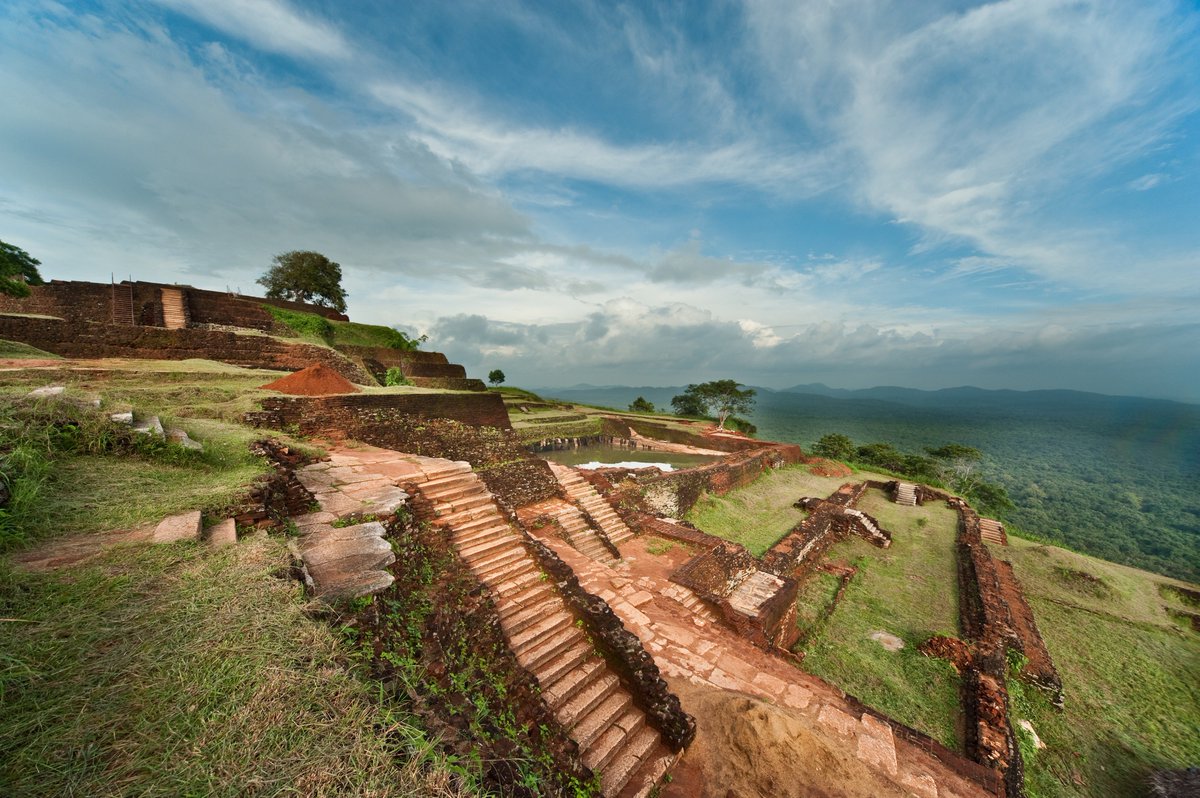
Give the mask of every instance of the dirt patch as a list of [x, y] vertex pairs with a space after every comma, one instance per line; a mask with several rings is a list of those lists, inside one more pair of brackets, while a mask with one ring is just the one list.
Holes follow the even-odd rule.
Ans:
[[662, 798], [754, 798], [761, 795], [776, 798], [887, 798], [905, 796], [906, 792], [886, 780], [854, 756], [851, 750], [825, 729], [812, 727], [812, 720], [790, 710], [742, 694], [702, 687], [678, 680], [672, 682], [672, 689], [679, 694], [685, 708], [697, 718], [698, 735], [676, 769], [672, 783], [661, 791]]
[[895, 652], [902, 650], [905, 646], [904, 640], [890, 633], [881, 630], [870, 633], [869, 637], [888, 651]]
[[260, 388], [292, 395], [311, 396], [321, 396], [337, 394], [355, 393], [360, 390], [343, 376], [327, 366], [318, 363], [264, 385]]

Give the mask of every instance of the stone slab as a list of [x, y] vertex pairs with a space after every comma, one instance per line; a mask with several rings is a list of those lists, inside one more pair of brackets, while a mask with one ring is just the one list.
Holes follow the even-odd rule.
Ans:
[[153, 538], [154, 543], [169, 543], [184, 540], [199, 540], [202, 532], [201, 519], [201, 513], [199, 510], [165, 518], [156, 526]]
[[215, 548], [219, 548], [237, 543], [236, 521], [232, 518], [228, 518], [220, 522], [209, 530], [209, 544]]

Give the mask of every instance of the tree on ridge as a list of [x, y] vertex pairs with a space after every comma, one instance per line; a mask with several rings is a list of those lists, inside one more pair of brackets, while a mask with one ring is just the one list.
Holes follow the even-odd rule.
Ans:
[[274, 256], [272, 268], [256, 281], [267, 288], [266, 298], [303, 302], [330, 308], [340, 313], [345, 313], [347, 295], [341, 284], [341, 266], [320, 253], [311, 251], [290, 251]]

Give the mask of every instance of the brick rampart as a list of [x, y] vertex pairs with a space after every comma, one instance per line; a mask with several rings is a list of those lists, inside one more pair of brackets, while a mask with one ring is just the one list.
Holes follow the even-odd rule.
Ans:
[[224, 331], [196, 329], [167, 329], [159, 327], [103, 324], [94, 322], [0, 316], [0, 338], [22, 342], [64, 357], [92, 358], [115, 357], [170, 360], [208, 359], [246, 367], [295, 371], [320, 362], [358, 384], [373, 384], [374, 380], [349, 360], [332, 349], [308, 344], [286, 342], [263, 335], [241, 335]]
[[[182, 290], [187, 300], [187, 310], [193, 323], [240, 326], [263, 330], [272, 330], [273, 317], [261, 308], [262, 304], [321, 315], [327, 318], [345, 321], [348, 317], [331, 309], [311, 304], [281, 300], [242, 296], [186, 286], [139, 281], [123, 281], [115, 286], [117, 291], [132, 292], [134, 316], [137, 323], [152, 326], [162, 326], [161, 288], [174, 288]], [[53, 280], [43, 286], [31, 286], [31, 295], [23, 299], [0, 294], [0, 312], [30, 313], [55, 316], [69, 320], [108, 323], [113, 321], [113, 284]]]

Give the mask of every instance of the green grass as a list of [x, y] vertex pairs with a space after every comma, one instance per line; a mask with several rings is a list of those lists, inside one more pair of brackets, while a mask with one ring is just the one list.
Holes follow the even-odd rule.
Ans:
[[1029, 718], [1047, 747], [1025, 762], [1030, 798], [1135, 795], [1144, 791], [1144, 779], [1153, 769], [1195, 766], [1200, 760], [1200, 635], [1175, 625], [1167, 610], [1188, 608], [1179, 594], [1163, 586], [1181, 584], [1167, 578], [1052, 547], [1010, 538], [1010, 547], [993, 547], [994, 553], [1012, 561], [1065, 687], [1065, 709], [1058, 712], [1036, 689], [1023, 688], [1018, 715]]
[[807, 516], [806, 512], [792, 507], [793, 503], [805, 496], [825, 497], [844, 483], [846, 479], [815, 476], [805, 466], [801, 465], [768, 471], [750, 485], [722, 496], [708, 494], [701, 498], [687, 515], [685, 519], [710, 534], [740, 543], [757, 556], [762, 554]]
[[5, 340], [0, 339], [0, 358], [23, 359], [60, 359], [60, 357], [24, 343]]
[[262, 306], [275, 320], [289, 329], [300, 339], [310, 343], [333, 347], [344, 346], [379, 347], [408, 351], [416, 350], [423, 339], [417, 340], [409, 338], [406, 334], [391, 327], [328, 319], [318, 314], [292, 310], [266, 304]]
[[[852, 580], [832, 617], [806, 641], [803, 667], [893, 717], [956, 749], [961, 748], [959, 679], [947, 663], [919, 655], [916, 647], [932, 634], [958, 635], [958, 603], [954, 545], [957, 523], [956, 512], [939, 504], [905, 508], [890, 502], [881, 491], [871, 489], [856, 506], [875, 517], [894, 536], [891, 548], [882, 550], [854, 536], [830, 548], [828, 559], [857, 564], [860, 570]], [[875, 631], [889, 632], [905, 641], [905, 649], [891, 653], [869, 637]], [[826, 585], [830, 595], [837, 585]], [[812, 610], [801, 605], [801, 614]]]
[[58, 573], [28, 574], [0, 569], [0, 698], [0, 793], [15, 796], [84, 796], [153, 795], [259, 796], [296, 795], [450, 796], [467, 794], [454, 788], [446, 765], [431, 755], [428, 740], [401, 708], [381, 702], [378, 692], [342, 669], [335, 631], [306, 617], [302, 595], [296, 583], [273, 578], [272, 572], [290, 561], [285, 547], [266, 538], [212, 553], [190, 544], [119, 549], [85, 566]]

